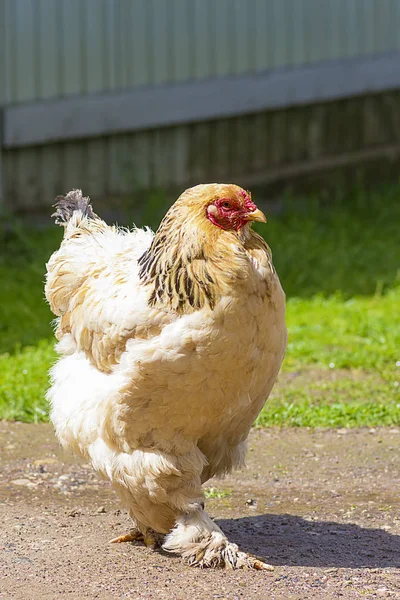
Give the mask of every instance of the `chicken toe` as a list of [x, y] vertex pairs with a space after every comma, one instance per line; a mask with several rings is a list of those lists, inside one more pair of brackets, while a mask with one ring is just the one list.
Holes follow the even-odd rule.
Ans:
[[110, 543], [116, 543], [131, 542], [136, 541], [141, 542], [145, 542], [144, 536], [139, 530], [135, 529], [134, 529], [129, 532], [125, 534], [123, 534], [111, 540], [110, 539]]
[[141, 542], [147, 547], [155, 550], [161, 547], [162, 541], [160, 538], [160, 534], [149, 528], [144, 534], [138, 529], [133, 529], [127, 533], [110, 540], [110, 543], [137, 542]]

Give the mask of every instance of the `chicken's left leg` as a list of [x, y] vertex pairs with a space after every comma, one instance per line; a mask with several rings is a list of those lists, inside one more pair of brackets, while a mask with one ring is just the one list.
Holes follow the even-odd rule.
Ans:
[[167, 537], [163, 546], [164, 550], [181, 555], [189, 565], [203, 568], [208, 567], [223, 567], [232, 569], [247, 568], [273, 570], [272, 566], [253, 556], [239, 550], [237, 545], [230, 542], [222, 531], [210, 518], [200, 505], [198, 510], [182, 515], [177, 519], [176, 526]]

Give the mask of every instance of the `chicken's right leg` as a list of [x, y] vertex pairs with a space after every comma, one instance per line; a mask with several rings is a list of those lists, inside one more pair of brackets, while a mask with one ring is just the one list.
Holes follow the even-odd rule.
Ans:
[[131, 531], [125, 534], [123, 534], [117, 537], [110, 540], [110, 543], [117, 543], [130, 542], [137, 541], [144, 542], [144, 535], [137, 529], [132, 529]]
[[121, 535], [111, 540], [110, 539], [110, 543], [116, 543], [133, 542], [135, 541], [144, 543], [148, 547], [154, 550], [160, 548], [162, 543], [160, 539], [160, 535], [153, 530], [149, 528], [144, 534], [139, 529], [135, 528], [129, 532]]
[[132, 512], [130, 510], [130, 515], [133, 521], [133, 525], [132, 529], [127, 533], [121, 535], [109, 541], [111, 543], [138, 542], [142, 542], [145, 546], [155, 550], [161, 547], [163, 539], [162, 540], [163, 536], [162, 536], [152, 529], [143, 525], [139, 527], [133, 516]]

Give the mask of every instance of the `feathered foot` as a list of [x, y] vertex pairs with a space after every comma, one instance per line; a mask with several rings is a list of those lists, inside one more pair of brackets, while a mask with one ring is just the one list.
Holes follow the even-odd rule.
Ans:
[[196, 566], [202, 568], [216, 568], [220, 567], [230, 569], [243, 569], [274, 570], [274, 567], [253, 556], [239, 550], [237, 545], [228, 541], [224, 534], [217, 532], [212, 532], [209, 536], [197, 544], [193, 544], [192, 548], [187, 548], [181, 555], [190, 566]]
[[239, 550], [236, 544], [230, 543], [219, 527], [211, 520], [205, 512], [201, 511], [180, 518], [175, 528], [167, 537], [163, 547], [166, 551], [180, 555], [191, 566], [196, 566], [202, 568], [253, 569], [272, 571], [274, 567], [265, 563], [260, 559]]
[[110, 543], [138, 542], [142, 542], [148, 547], [154, 550], [159, 548], [161, 546], [161, 542], [158, 535], [154, 530], [148, 529], [144, 535], [139, 529], [134, 529], [127, 533], [110, 540]]

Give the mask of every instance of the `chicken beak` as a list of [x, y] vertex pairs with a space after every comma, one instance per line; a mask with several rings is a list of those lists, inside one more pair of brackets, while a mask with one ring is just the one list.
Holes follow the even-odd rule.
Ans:
[[266, 223], [267, 221], [266, 217], [262, 211], [258, 209], [257, 209], [252, 212], [247, 214], [246, 217], [246, 221], [255, 221], [259, 222]]

